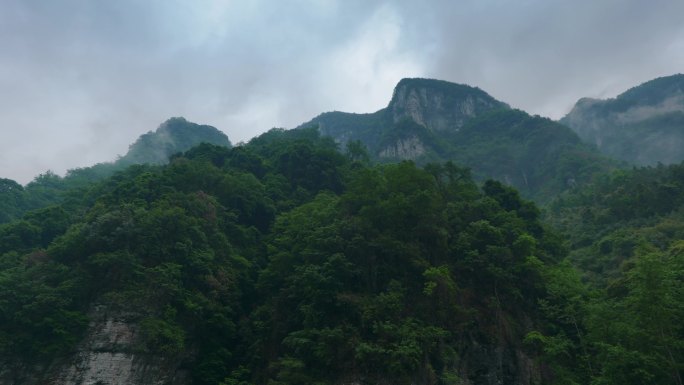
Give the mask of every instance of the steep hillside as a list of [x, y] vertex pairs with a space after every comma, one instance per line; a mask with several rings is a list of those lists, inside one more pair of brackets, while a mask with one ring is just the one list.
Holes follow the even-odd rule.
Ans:
[[440, 147], [434, 143], [436, 132], [457, 131], [468, 120], [488, 111], [509, 108], [506, 104], [498, 101], [480, 89], [433, 79], [403, 79], [397, 85], [388, 107], [371, 114], [358, 114], [339, 112], [331, 112], [322, 114], [299, 127], [317, 126], [322, 134], [333, 137], [337, 142], [343, 144], [349, 141], [359, 140], [365, 144], [373, 156], [380, 159], [390, 160], [434, 158], [440, 156]]
[[558, 238], [541, 227], [536, 207], [496, 181], [478, 189], [465, 170], [449, 164], [420, 169], [410, 162], [372, 167], [351, 160], [335, 150], [335, 143], [312, 130], [273, 131], [235, 149], [202, 144], [164, 166], [133, 166], [89, 187], [94, 199], [75, 212], [64, 206], [32, 213], [0, 228], [0, 385], [160, 384], [395, 384], [530, 384], [550, 381], [557, 369], [538, 360], [540, 353], [524, 343], [526, 334], [564, 327], [537, 307], [538, 300], [562, 307], [565, 301], [549, 292], [549, 275], [566, 271]]
[[593, 280], [607, 282], [618, 277], [623, 269], [628, 268], [636, 255], [652, 249], [665, 251], [684, 237], [684, 164], [638, 168], [617, 171], [603, 176], [581, 190], [561, 195], [547, 206], [546, 219], [567, 236], [573, 260]]
[[[632, 251], [605, 281], [593, 279], [587, 287], [567, 261], [565, 237], [545, 227], [534, 204], [521, 199], [515, 190], [491, 179], [478, 187], [467, 170], [448, 162], [417, 167], [412, 161], [371, 166], [354, 151], [339, 153], [333, 140], [314, 129], [273, 130], [235, 149], [201, 143], [165, 165], [135, 165], [88, 185], [69, 201], [25, 214], [21, 219], [0, 226], [0, 385], [154, 385], [284, 385], [399, 384], [438, 385], [645, 384], [680, 384], [684, 354], [684, 256], [682, 208], [682, 166], [623, 171], [586, 189], [569, 192], [549, 210], [547, 219], [570, 234], [573, 259], [595, 273], [595, 250], [608, 255], [599, 264]], [[519, 111], [484, 125], [502, 137], [508, 129], [514, 137], [526, 118], [548, 125]], [[476, 120], [464, 125], [459, 132], [482, 132]]]
[[516, 187], [527, 197], [542, 203], [560, 192], [589, 180], [597, 173], [610, 169], [615, 163], [603, 157], [593, 148], [582, 143], [575, 133], [565, 126], [537, 116], [533, 117], [521, 111], [509, 109], [508, 105], [495, 99], [478, 88], [430, 79], [404, 79], [398, 83], [388, 107], [371, 114], [354, 114], [338, 112], [325, 113], [299, 127], [317, 126], [322, 134], [333, 137], [340, 144], [359, 141], [365, 145], [374, 160], [388, 162], [410, 159], [422, 164], [429, 162], [451, 160], [470, 168], [477, 179], [495, 178]]
[[518, 110], [503, 110], [490, 113], [468, 121], [462, 129], [443, 138], [451, 147], [444, 157], [470, 167], [475, 175], [481, 179], [492, 178], [516, 187], [523, 195], [544, 203], [563, 191], [576, 188], [587, 183], [594, 177], [614, 167], [614, 162], [600, 155], [592, 148], [586, 145], [568, 128], [548, 119], [530, 115]]
[[545, 211], [545, 219], [565, 235], [570, 252], [569, 261], [580, 269], [591, 288], [591, 295], [582, 300], [574, 301], [572, 317], [586, 327], [585, 343], [596, 361], [591, 363], [595, 379], [590, 383], [653, 384], [681, 384], [684, 377], [684, 326], [681, 321], [684, 317], [684, 205], [684, 164], [638, 168], [617, 171], [600, 179], [580, 190], [564, 194], [549, 205]]
[[627, 91], [613, 99], [603, 100], [583, 98], [579, 100], [571, 112], [561, 119], [562, 123], [572, 128], [584, 140], [595, 145], [606, 155], [638, 165], [654, 165], [659, 162], [666, 164], [678, 163], [684, 159], [684, 92], [684, 75], [678, 74], [652, 80]]

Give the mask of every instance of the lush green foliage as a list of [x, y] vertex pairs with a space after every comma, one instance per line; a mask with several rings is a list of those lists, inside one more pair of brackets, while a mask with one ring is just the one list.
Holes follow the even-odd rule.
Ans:
[[604, 176], [585, 188], [561, 196], [549, 205], [546, 218], [566, 234], [572, 251], [571, 255], [575, 263], [597, 279], [606, 279], [619, 274], [620, 267], [632, 258], [641, 245], [648, 245], [662, 251], [667, 250], [675, 241], [684, 238], [684, 218], [682, 210], [684, 203], [684, 165], [665, 166], [661, 165], [657, 167], [636, 168], [631, 170], [620, 170]]
[[490, 178], [503, 181], [517, 188], [522, 194], [539, 202], [546, 202], [561, 192], [585, 185], [598, 175], [614, 167], [615, 163], [599, 155], [596, 151], [582, 143], [578, 137], [567, 128], [548, 119], [529, 115], [519, 110], [503, 110], [489, 113], [467, 123], [465, 127], [450, 136], [448, 143], [455, 143], [446, 157], [472, 168], [474, 173], [481, 178]]
[[171, 118], [165, 122], [154, 132], [150, 132], [139, 137], [137, 141], [131, 145], [126, 155], [111, 163], [101, 163], [88, 167], [69, 170], [65, 176], [61, 177], [49, 171], [38, 176], [24, 187], [9, 179], [0, 179], [0, 224], [21, 218], [26, 212], [57, 204], [71, 206], [92, 204], [92, 199], [82, 199], [92, 184], [110, 176], [133, 164], [165, 164], [172, 155], [186, 151], [195, 146], [204, 143], [230, 147], [230, 142], [226, 136], [214, 127], [194, 124], [182, 118]]
[[[134, 165], [106, 177], [93, 169], [75, 170], [65, 179], [47, 173], [25, 187], [6, 180], [2, 182], [7, 219], [22, 216], [0, 226], [0, 362], [19, 368], [34, 362], [48, 362], [71, 351], [87, 329], [89, 315], [95, 305], [126, 312], [141, 332], [134, 352], [182, 359], [195, 384], [334, 384], [343, 382], [444, 384], [500, 382], [504, 383], [681, 384], [684, 356], [684, 244], [684, 165], [619, 171], [567, 192], [547, 207], [543, 218], [564, 234], [547, 229], [536, 206], [502, 183], [490, 179], [478, 187], [467, 170], [450, 162], [425, 164], [422, 168], [411, 162], [371, 166], [363, 143], [352, 140], [341, 154], [333, 140], [313, 129], [272, 130], [235, 149], [204, 143], [172, 158], [168, 165]], [[588, 178], [603, 167], [601, 163], [593, 169], [573, 158], [584, 153], [574, 137], [551, 122], [512, 110], [481, 117], [460, 129], [461, 138], [482, 158], [494, 157], [484, 145], [486, 136], [519, 144], [506, 147], [516, 155], [483, 163], [483, 169], [512, 159], [540, 165], [525, 183], [557, 176], [556, 183], [566, 183], [566, 171]], [[550, 149], [533, 157], [522, 150], [544, 145]], [[29, 211], [26, 197], [42, 202]], [[69, 189], [61, 187], [67, 178], [76, 178]], [[569, 167], [553, 170], [553, 161]]]
[[598, 384], [626, 383], [681, 384], [684, 358], [684, 328], [679, 321], [684, 315], [684, 254], [681, 241], [684, 236], [684, 218], [682, 209], [684, 192], [684, 165], [661, 166], [618, 171], [599, 180], [585, 189], [564, 195], [550, 205], [545, 217], [567, 235], [571, 250], [570, 259], [582, 269], [591, 290], [583, 289], [579, 284], [568, 285], [567, 295], [575, 298], [571, 317], [583, 339], [574, 346], [577, 357], [585, 357], [584, 382], [591, 380]]
[[88, 311], [96, 304], [127, 311], [141, 329], [138, 350], [173, 357], [192, 349], [192, 359], [186, 363], [196, 384], [240, 383], [281, 384], [335, 383], [342, 380], [455, 383], [459, 376], [478, 383], [491, 374], [491, 366], [478, 358], [500, 348], [510, 360], [501, 376], [506, 382], [517, 377], [516, 356], [527, 354], [522, 342], [524, 335], [549, 323], [536, 304], [549, 295], [545, 275], [564, 255], [558, 239], [543, 229], [538, 220], [539, 211], [510, 188], [490, 180], [480, 191], [466, 170], [449, 163], [428, 165], [423, 170], [410, 162], [372, 167], [363, 162], [363, 148], [350, 148], [346, 156], [338, 152], [334, 143], [312, 129], [291, 131], [273, 130], [240, 147], [231, 149], [204, 144], [172, 159], [168, 166], [133, 166], [102, 181], [91, 183], [79, 204], [64, 204], [30, 212], [23, 219], [0, 226], [0, 325], [0, 357], [11, 357], [15, 363], [49, 359], [72, 348], [86, 328]]
[[[479, 192], [466, 171], [449, 164], [421, 170], [411, 163], [400, 163], [375, 169], [357, 168], [350, 173], [346, 192], [338, 196], [328, 193], [319, 194], [314, 200], [281, 216], [276, 220], [273, 237], [269, 244], [269, 263], [260, 275], [259, 288], [269, 300], [257, 310], [260, 328], [267, 332], [259, 361], [270, 364], [258, 371], [273, 375], [280, 383], [334, 383], [343, 372], [350, 378], [364, 378], [371, 383], [391, 379], [400, 383], [429, 379], [433, 382], [458, 370], [457, 356], [476, 365], [463, 341], [471, 338], [485, 344], [502, 344], [504, 349], [514, 350], [528, 327], [521, 322], [525, 315], [535, 317], [535, 300], [545, 292], [539, 269], [557, 259], [556, 246], [544, 237], [533, 205], [520, 200], [516, 192], [496, 182], [487, 183], [484, 194]], [[472, 382], [484, 381], [477, 373], [468, 373]]]

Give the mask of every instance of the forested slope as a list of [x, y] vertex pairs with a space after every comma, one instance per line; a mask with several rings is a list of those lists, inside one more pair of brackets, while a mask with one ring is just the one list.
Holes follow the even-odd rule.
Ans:
[[487, 182], [480, 191], [466, 170], [449, 163], [420, 169], [410, 162], [372, 167], [338, 153], [332, 140], [319, 138], [316, 130], [274, 131], [234, 149], [203, 144], [172, 160], [168, 166], [134, 166], [90, 186], [81, 205], [57, 205], [26, 214], [23, 219], [0, 226], [0, 342], [4, 383], [30, 384], [63, 377], [76, 352], [91, 354], [76, 366], [93, 364], [103, 352], [78, 350], [95, 307], [119, 316], [113, 322], [136, 332], [132, 342], [109, 347], [149, 369], [159, 357], [177, 365], [166, 368], [165, 377], [171, 384], [183, 377], [196, 384], [422, 383], [531, 383], [551, 381], [556, 372], [540, 358], [537, 348], [523, 342], [528, 333], [562, 326], [538, 307], [539, 301], [563, 307], [565, 299], [552, 293], [549, 277], [572, 272], [560, 263], [564, 255], [558, 237], [542, 228], [534, 204], [521, 200], [515, 191], [496, 182]]
[[226, 135], [214, 127], [192, 123], [181, 117], [175, 117], [164, 122], [155, 130], [142, 135], [130, 146], [126, 154], [115, 161], [101, 163], [91, 166], [68, 170], [63, 178], [49, 170], [36, 177], [24, 187], [12, 180], [0, 178], [0, 223], [5, 223], [21, 217], [25, 212], [55, 204], [78, 204], [79, 197], [86, 193], [92, 183], [102, 180], [131, 165], [138, 164], [166, 164], [171, 155], [181, 153], [201, 143], [230, 147], [231, 143]]
[[471, 169], [476, 180], [496, 179], [515, 187], [525, 197], [539, 203], [546, 203], [558, 194], [590, 182], [592, 178], [619, 166], [618, 162], [601, 155], [593, 145], [586, 145], [570, 128], [546, 118], [530, 115], [523, 111], [513, 109], [478, 88], [431, 79], [403, 79], [397, 85], [387, 107], [371, 114], [355, 114], [339, 112], [324, 113], [299, 127], [317, 127], [323, 135], [332, 137], [343, 147], [348, 144], [365, 146], [371, 159], [383, 163], [412, 160], [421, 165], [432, 162], [451, 161]]
[[[131, 158], [70, 171], [64, 178], [46, 172], [24, 187], [9, 179], [0, 180], [0, 385], [233, 384], [683, 384], [684, 336], [684, 164], [613, 170], [617, 163], [601, 156], [563, 125], [507, 107], [477, 88], [413, 78], [397, 89], [390, 108], [368, 115], [330, 114], [320, 119], [343, 119], [341, 131], [357, 126], [356, 134], [371, 132], [379, 122], [387, 125], [370, 148], [352, 136], [342, 140], [321, 134], [321, 126], [290, 130], [274, 129], [234, 149], [218, 130], [173, 118], [131, 146]], [[421, 150], [417, 162], [401, 160], [402, 151]], [[509, 185], [545, 204], [541, 210]]]
[[561, 231], [566, 237], [570, 251], [569, 260], [582, 271], [589, 288], [589, 297], [576, 303], [576, 317], [582, 317], [587, 330], [585, 339], [596, 359], [592, 373], [605, 383], [626, 383], [681, 384], [684, 370], [684, 328], [680, 321], [684, 316], [684, 164], [637, 168], [622, 170], [604, 176], [585, 188], [563, 195], [550, 204], [545, 215], [545, 221]]

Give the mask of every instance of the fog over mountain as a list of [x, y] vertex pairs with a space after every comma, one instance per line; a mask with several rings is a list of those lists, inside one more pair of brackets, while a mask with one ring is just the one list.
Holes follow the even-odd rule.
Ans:
[[684, 62], [684, 3], [677, 0], [576, 1], [572, 2], [532, 0], [513, 2], [499, 0], [419, 3], [372, 1], [231, 2], [218, 0], [137, 1], [95, 2], [83, 0], [4, 0], [0, 6], [0, 176], [25, 183], [48, 168], [60, 174], [67, 169], [109, 160], [126, 152], [129, 143], [173, 115], [221, 129], [235, 142], [246, 140], [274, 126], [292, 127], [324, 111], [374, 112], [386, 106], [395, 84], [404, 77], [430, 77], [479, 87], [516, 108], [557, 119], [567, 113], [579, 97], [612, 98], [624, 89], [656, 77], [681, 72]]
[[677, 74], [655, 79], [630, 89], [613, 99], [604, 100], [584, 98], [579, 100], [573, 109], [560, 122], [572, 128], [585, 141], [593, 144], [606, 155], [638, 165], [648, 165], [680, 163], [684, 158], [681, 150], [684, 144], [684, 75]]

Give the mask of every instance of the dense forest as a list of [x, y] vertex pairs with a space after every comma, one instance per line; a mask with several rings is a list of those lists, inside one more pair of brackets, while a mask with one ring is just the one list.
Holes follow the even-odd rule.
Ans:
[[[273, 129], [235, 148], [219, 130], [173, 118], [141, 137], [117, 161], [69, 171], [63, 178], [47, 171], [25, 186], [0, 178], [0, 385], [54, 384], [283, 385], [306, 384], [440, 384], [681, 384], [684, 371], [684, 196], [684, 163], [635, 167], [606, 158], [562, 124], [512, 109], [478, 89], [425, 79], [401, 82], [389, 107], [374, 114], [334, 113], [317, 118], [318, 123], [291, 130]], [[425, 151], [412, 160], [381, 156], [381, 149], [410, 139]], [[457, 113], [442, 118], [437, 106], [457, 104]], [[352, 136], [371, 132], [380, 123], [384, 129], [368, 141]], [[411, 86], [438, 86], [424, 92]]]
[[[96, 305], [127, 313], [130, 321], [139, 325], [141, 336], [130, 352], [174, 357], [190, 372], [194, 384], [260, 384], [413, 383], [430, 384], [491, 383], [585, 383], [606, 384], [681, 383], [684, 331], [678, 320], [684, 317], [682, 278], [684, 273], [681, 212], [684, 165], [621, 171], [597, 182], [591, 189], [557, 199], [540, 220], [540, 210], [509, 187], [492, 180], [478, 186], [467, 170], [451, 163], [429, 164], [421, 168], [410, 162], [371, 166], [361, 147], [349, 146], [344, 152], [314, 129], [293, 131], [273, 130], [236, 149], [205, 144], [173, 157], [169, 165], [134, 165], [96, 182], [75, 184], [62, 202], [26, 212], [22, 218], [0, 226], [0, 354], [7, 374], [19, 380], [27, 362], [39, 366], [73, 350], [87, 329], [90, 309]], [[554, 223], [570, 237], [570, 244], [546, 223]], [[584, 280], [574, 264], [590, 275], [604, 278]], [[8, 192], [21, 188], [6, 182]]]

